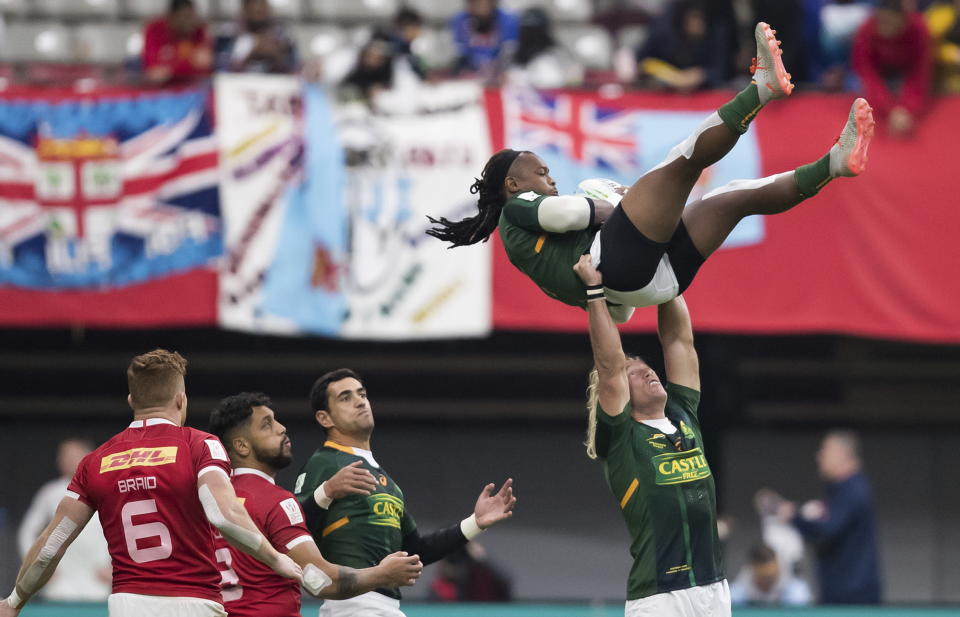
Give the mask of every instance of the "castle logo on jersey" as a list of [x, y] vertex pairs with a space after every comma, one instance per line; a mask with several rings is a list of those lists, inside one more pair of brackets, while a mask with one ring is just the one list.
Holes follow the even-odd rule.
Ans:
[[108, 99], [60, 98], [36, 101], [0, 100], [0, 285], [45, 291], [99, 289], [131, 285], [206, 265], [221, 252], [221, 235], [216, 144], [206, 107], [207, 89], [174, 92], [132, 93]]
[[660, 485], [669, 485], [678, 484], [700, 480], [708, 477], [712, 474], [705, 457], [699, 447], [688, 451], [667, 453], [655, 456], [651, 459], [655, 469], [655, 484]]
[[389, 494], [383, 493], [376, 493], [367, 497], [371, 513], [368, 520], [369, 524], [392, 527], [400, 529], [401, 525], [400, 521], [404, 513], [404, 502], [399, 498]]
[[146, 448], [138, 448], [116, 453], [101, 458], [100, 474], [135, 467], [147, 467], [158, 466], [175, 463], [177, 458], [178, 446]]

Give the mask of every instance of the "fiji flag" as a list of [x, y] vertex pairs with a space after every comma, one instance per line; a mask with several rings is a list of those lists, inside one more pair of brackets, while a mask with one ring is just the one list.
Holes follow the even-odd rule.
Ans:
[[[546, 162], [562, 193], [571, 193], [581, 180], [598, 177], [611, 179], [629, 187], [644, 173], [661, 162], [672, 148], [693, 132], [707, 114], [703, 112], [650, 110], [615, 105], [593, 93], [579, 92], [541, 92], [525, 89], [505, 90], [502, 95], [504, 136], [507, 147], [535, 152]], [[704, 171], [691, 194], [690, 201], [698, 200], [704, 194], [733, 180], [755, 178], [760, 174], [760, 154], [755, 134], [752, 130], [740, 138], [734, 149], [720, 161]], [[728, 248], [758, 243], [763, 240], [763, 219], [757, 216], [744, 219], [731, 234], [724, 245]]]
[[218, 193], [217, 149], [207, 108], [208, 88], [182, 91], [64, 99], [44, 98], [0, 100], [0, 287], [40, 290], [101, 290], [150, 281], [203, 266], [221, 253], [221, 226]]

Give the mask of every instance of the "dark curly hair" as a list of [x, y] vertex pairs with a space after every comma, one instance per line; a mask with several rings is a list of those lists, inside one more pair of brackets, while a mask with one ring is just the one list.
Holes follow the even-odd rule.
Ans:
[[470, 189], [471, 194], [478, 194], [478, 214], [458, 221], [452, 221], [444, 217], [437, 219], [428, 215], [429, 221], [437, 226], [428, 230], [427, 234], [450, 243], [450, 248], [475, 244], [482, 241], [486, 242], [497, 227], [500, 213], [505, 203], [503, 187], [509, 168], [520, 154], [526, 152], [509, 149], [504, 149], [494, 154], [485, 165], [480, 178], [476, 178]]
[[253, 407], [261, 406], [272, 407], [273, 403], [267, 395], [259, 392], [244, 392], [223, 398], [210, 414], [208, 432], [216, 435], [225, 446], [230, 449], [230, 436], [236, 428], [250, 421], [253, 411]]

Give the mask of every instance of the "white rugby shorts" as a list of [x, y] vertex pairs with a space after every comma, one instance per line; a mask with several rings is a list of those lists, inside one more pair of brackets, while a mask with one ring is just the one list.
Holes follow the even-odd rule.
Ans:
[[108, 596], [108, 617], [227, 617], [227, 613], [222, 605], [211, 600], [188, 597], [176, 597], [154, 596], [125, 593], [116, 593]]
[[400, 601], [380, 593], [371, 591], [349, 599], [341, 600], [325, 600], [319, 611], [319, 617], [406, 617], [400, 609]]
[[625, 617], [731, 617], [732, 613], [730, 592], [727, 579], [715, 583], [658, 594], [644, 598], [627, 601], [625, 607]]

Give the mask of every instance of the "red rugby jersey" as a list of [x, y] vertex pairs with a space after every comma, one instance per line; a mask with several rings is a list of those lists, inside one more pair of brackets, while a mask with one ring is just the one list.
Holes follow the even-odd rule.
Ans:
[[[224, 605], [230, 617], [300, 617], [301, 597], [300, 585], [294, 580], [283, 578], [257, 560], [229, 546], [223, 539], [218, 538], [216, 555], [221, 568]], [[272, 477], [258, 470], [247, 468], [238, 468], [233, 471], [233, 484], [236, 492], [253, 520], [277, 551], [285, 554], [297, 544], [313, 540], [305, 524], [301, 507], [292, 493], [276, 485]]]
[[220, 441], [213, 435], [191, 428], [178, 426], [168, 420], [156, 418], [137, 421], [84, 458], [68, 488], [67, 495], [80, 500], [98, 512], [112, 560], [113, 570], [113, 592], [160, 596], [194, 597], [221, 602], [220, 576], [214, 557], [214, 530], [207, 520], [199, 500], [197, 488], [198, 477], [212, 468], [230, 473], [229, 459]]

